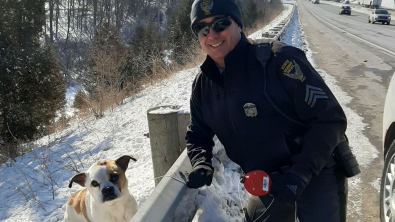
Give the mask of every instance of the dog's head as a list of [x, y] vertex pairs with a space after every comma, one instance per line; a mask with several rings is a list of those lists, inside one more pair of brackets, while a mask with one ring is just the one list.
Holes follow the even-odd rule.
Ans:
[[71, 188], [73, 182], [77, 183], [82, 186], [87, 188], [92, 197], [97, 201], [101, 203], [109, 202], [121, 197], [123, 190], [127, 188], [127, 179], [125, 175], [125, 172], [128, 166], [130, 160], [137, 161], [133, 156], [125, 155], [116, 160], [101, 160], [91, 166], [86, 172], [78, 174], [72, 177], [69, 182], [69, 188]]

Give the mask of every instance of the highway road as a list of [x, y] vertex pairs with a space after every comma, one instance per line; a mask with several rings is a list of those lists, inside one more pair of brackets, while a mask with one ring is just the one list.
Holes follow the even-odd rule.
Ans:
[[362, 172], [358, 177], [353, 179], [349, 183], [359, 183], [358, 190], [350, 190], [348, 222], [373, 222], [380, 221], [379, 202], [379, 186], [383, 164], [382, 139], [382, 119], [385, 97], [391, 77], [395, 70], [395, 20], [391, 25], [374, 24], [368, 23], [368, 15], [353, 10], [351, 16], [338, 14], [341, 4], [336, 5], [322, 3], [317, 5], [305, 0], [297, 2], [299, 12], [300, 22], [310, 48], [313, 53], [314, 64], [335, 78], [338, 84], [352, 99], [348, 106], [363, 117], [363, 122], [368, 125], [363, 129], [363, 133], [378, 152], [378, 156], [362, 168]]

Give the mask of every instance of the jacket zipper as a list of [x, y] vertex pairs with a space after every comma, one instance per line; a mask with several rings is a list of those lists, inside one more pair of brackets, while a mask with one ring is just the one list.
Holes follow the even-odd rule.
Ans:
[[224, 77], [224, 91], [225, 103], [226, 107], [225, 107], [228, 114], [229, 120], [230, 120], [233, 131], [236, 138], [236, 140], [239, 145], [240, 150], [239, 155], [243, 156], [242, 157], [242, 162], [244, 162], [244, 157], [243, 152], [241, 152], [242, 145], [241, 144], [236, 131], [232, 118], [230, 113], [228, 101], [228, 94], [226, 89], [227, 89], [226, 85], [225, 76]]
[[227, 86], [226, 81], [225, 77], [226, 79], [225, 73], [226, 75], [226, 71], [224, 70], [221, 75], [223, 75], [224, 91], [224, 96], [226, 108], [227, 113], [230, 120], [233, 131], [235, 134], [237, 139], [237, 134], [235, 128], [235, 127], [232, 120], [229, 109], [227, 108], [229, 107], [228, 102], [227, 93], [228, 95], [227, 90]]

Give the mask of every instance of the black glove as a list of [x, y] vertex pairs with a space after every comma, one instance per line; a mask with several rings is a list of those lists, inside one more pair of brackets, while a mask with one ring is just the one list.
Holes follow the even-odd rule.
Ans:
[[281, 174], [278, 179], [274, 182], [270, 190], [270, 194], [276, 198], [283, 201], [295, 201], [300, 197], [304, 190], [307, 184], [300, 178], [297, 176], [291, 173], [287, 173], [285, 174]]
[[205, 165], [202, 165], [195, 167], [191, 173], [189, 174], [187, 179], [186, 184], [188, 188], [195, 188], [193, 189], [199, 188], [205, 185], [210, 186], [212, 181], [213, 175], [213, 168]]

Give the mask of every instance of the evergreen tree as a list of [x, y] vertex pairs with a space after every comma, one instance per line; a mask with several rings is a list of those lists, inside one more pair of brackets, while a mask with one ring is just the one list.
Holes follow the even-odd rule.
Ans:
[[190, 18], [190, 13], [193, 1], [194, 0], [180, 0], [177, 5], [172, 16], [169, 21], [168, 28], [168, 36], [167, 40], [169, 49], [172, 51], [171, 58], [174, 61], [178, 64], [182, 65], [187, 62], [187, 54], [189, 49], [194, 41], [196, 41], [196, 38], [192, 32], [190, 25], [191, 25]]
[[64, 96], [65, 92], [63, 79], [58, 73], [57, 63], [53, 56], [51, 47], [41, 45], [43, 38], [43, 28], [45, 24], [45, 0], [25, 0], [15, 1], [1, 0], [0, 7], [0, 51], [1, 55], [0, 62], [0, 136], [2, 141], [8, 146], [10, 151], [9, 156], [15, 156], [18, 154], [16, 148], [16, 143], [32, 139], [38, 134], [42, 135], [46, 126], [56, 117], [56, 111], [62, 108], [64, 104]]

